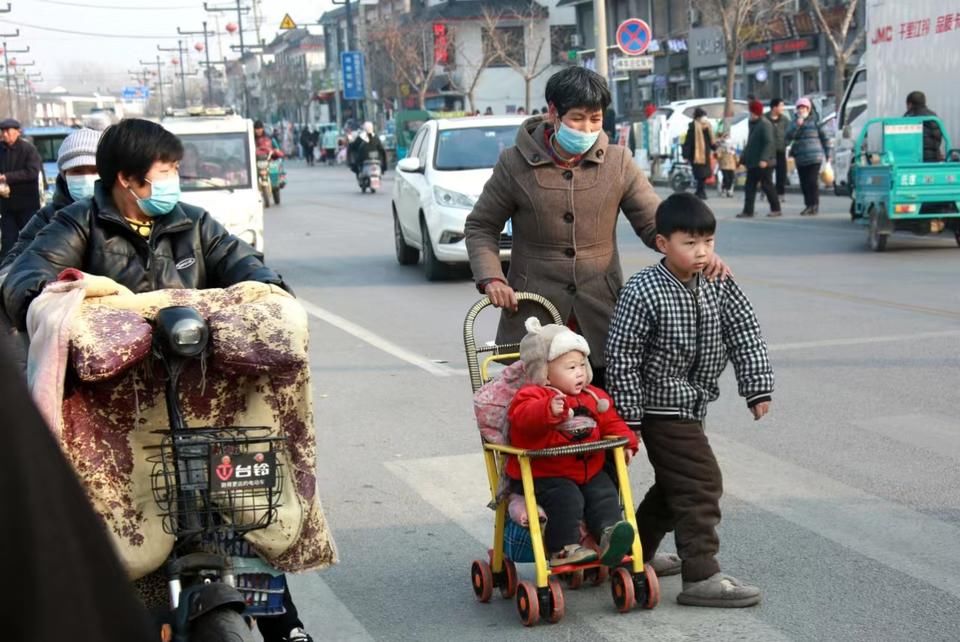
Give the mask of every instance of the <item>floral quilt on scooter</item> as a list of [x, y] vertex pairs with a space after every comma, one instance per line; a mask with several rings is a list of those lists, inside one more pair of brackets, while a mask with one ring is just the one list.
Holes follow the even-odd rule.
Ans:
[[[69, 358], [65, 369], [60, 424], [51, 426], [106, 525], [133, 580], [160, 568], [172, 550], [173, 536], [164, 532], [151, 489], [151, 470], [147, 447], [158, 444], [168, 425], [162, 368], [151, 358], [152, 319], [160, 308], [178, 305], [194, 306], [210, 324], [212, 352], [204, 364], [192, 363], [181, 377], [181, 401], [188, 427], [269, 426], [286, 439], [286, 455], [281, 455], [287, 471], [278, 518], [268, 527], [245, 536], [273, 567], [289, 573], [323, 568], [337, 562], [336, 549], [318, 496], [316, 474], [316, 446], [308, 354], [307, 315], [294, 298], [276, 286], [248, 281], [225, 289], [193, 290], [165, 290], [141, 294], [123, 293], [96, 297], [104, 289], [93, 289], [59, 324], [69, 333]], [[56, 308], [57, 300], [44, 293], [33, 305]]]

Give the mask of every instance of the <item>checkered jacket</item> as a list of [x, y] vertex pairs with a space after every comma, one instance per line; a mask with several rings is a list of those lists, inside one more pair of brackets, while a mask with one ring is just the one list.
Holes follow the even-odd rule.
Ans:
[[719, 397], [718, 378], [729, 361], [733, 362], [741, 396], [745, 397], [749, 407], [770, 400], [774, 385], [774, 377], [758, 321], [748, 300], [732, 279], [709, 281], [699, 274], [696, 289], [689, 288], [672, 274], [662, 262], [636, 273], [622, 289], [611, 321], [606, 347], [606, 380], [607, 390], [627, 424], [636, 429], [645, 415], [701, 420], [705, 417], [707, 405]]

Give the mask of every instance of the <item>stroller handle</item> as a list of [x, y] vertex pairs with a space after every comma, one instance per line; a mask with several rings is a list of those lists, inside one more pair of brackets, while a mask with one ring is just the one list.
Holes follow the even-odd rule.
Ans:
[[[482, 310], [493, 305], [488, 296], [484, 296], [472, 306], [465, 317], [463, 331], [467, 363], [474, 394], [484, 384], [479, 361], [479, 354], [486, 352], [498, 354], [517, 352], [519, 347], [518, 343], [477, 347], [475, 328], [476, 318]], [[564, 323], [558, 310], [549, 300], [539, 294], [528, 292], [516, 292], [517, 302], [531, 301], [540, 305], [552, 318], [552, 322], [560, 325]]]
[[587, 443], [536, 450], [527, 450], [506, 445], [488, 443], [484, 443], [485, 449], [515, 456], [533, 458], [554, 457], [581, 454], [591, 452], [610, 450], [629, 445], [629, 440], [624, 437], [607, 437], [600, 441]]

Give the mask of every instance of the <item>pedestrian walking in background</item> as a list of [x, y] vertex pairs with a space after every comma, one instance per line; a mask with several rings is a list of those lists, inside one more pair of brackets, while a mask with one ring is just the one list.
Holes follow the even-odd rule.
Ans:
[[805, 209], [800, 212], [801, 216], [812, 216], [818, 214], [819, 198], [819, 176], [821, 167], [824, 162], [829, 162], [831, 149], [831, 140], [829, 134], [819, 122], [819, 114], [812, 109], [811, 101], [807, 98], [800, 98], [796, 105], [796, 115], [786, 132], [786, 141], [792, 142], [791, 153], [796, 165], [804, 198]]
[[314, 139], [310, 130], [307, 126], [304, 126], [301, 131], [299, 139], [307, 166], [314, 166], [314, 155], [313, 151], [314, 147]]
[[712, 126], [703, 109], [698, 107], [694, 110], [693, 120], [689, 125], [683, 147], [683, 156], [690, 162], [696, 183], [696, 196], [706, 201], [705, 182], [711, 175], [711, 155], [716, 146]]
[[784, 201], [787, 176], [787, 163], [785, 134], [789, 124], [788, 117], [784, 114], [785, 104], [781, 98], [774, 98], [769, 102], [770, 108], [767, 117], [773, 125], [776, 149], [775, 180], [776, 191], [780, 200]]
[[42, 170], [42, 161], [35, 147], [21, 137], [21, 125], [16, 119], [8, 118], [0, 122], [0, 135], [3, 143], [0, 147], [0, 224], [0, 256], [6, 255], [16, 242], [20, 231], [27, 223], [30, 218], [40, 207], [40, 177]]
[[741, 156], [741, 163], [747, 167], [744, 206], [743, 211], [736, 218], [749, 218], [754, 216], [754, 207], [758, 184], [767, 196], [771, 209], [769, 217], [781, 217], [780, 204], [771, 176], [776, 156], [775, 136], [772, 122], [763, 116], [763, 104], [753, 99], [749, 104], [750, 119], [748, 140]]
[[733, 188], [736, 176], [736, 169], [739, 163], [735, 146], [730, 138], [729, 133], [725, 131], [719, 135], [717, 146], [717, 155], [719, 167], [722, 173], [721, 195], [728, 197], [733, 197]]

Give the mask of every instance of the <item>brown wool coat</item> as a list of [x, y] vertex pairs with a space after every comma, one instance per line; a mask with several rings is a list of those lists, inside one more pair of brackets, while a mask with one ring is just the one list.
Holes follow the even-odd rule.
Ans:
[[[601, 367], [610, 318], [623, 280], [616, 240], [617, 214], [622, 210], [636, 232], [649, 247], [654, 248], [656, 209], [661, 201], [623, 146], [611, 145], [603, 132], [577, 168], [567, 169], [555, 165], [544, 143], [544, 118], [538, 116], [527, 120], [518, 133], [516, 145], [504, 151], [465, 225], [466, 244], [475, 280], [498, 278], [506, 280], [514, 290], [539, 293], [557, 306], [565, 322], [575, 316], [580, 334], [585, 335], [591, 349], [590, 362]], [[538, 309], [526, 302], [517, 314], [503, 312], [497, 334], [497, 343], [516, 343], [525, 335], [524, 320]], [[504, 278], [499, 259], [498, 240], [506, 221], [512, 218], [513, 242], [509, 274]]]

